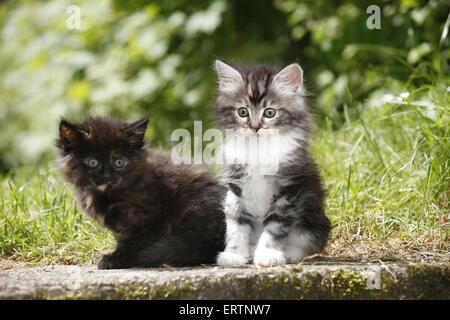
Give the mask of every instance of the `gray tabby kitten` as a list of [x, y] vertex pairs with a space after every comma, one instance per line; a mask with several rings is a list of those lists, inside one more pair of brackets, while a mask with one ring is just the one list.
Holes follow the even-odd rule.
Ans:
[[[219, 86], [216, 104], [216, 112], [223, 129], [233, 129], [237, 135], [263, 137], [277, 132], [278, 141], [276, 148], [272, 147], [262, 151], [268, 161], [278, 161], [278, 171], [272, 174], [266, 174], [260, 170], [260, 163], [230, 162], [226, 161], [224, 167], [224, 177], [228, 190], [224, 207], [227, 225], [226, 246], [225, 250], [219, 254], [217, 262], [221, 265], [238, 265], [250, 262], [265, 266], [299, 262], [305, 257], [321, 251], [325, 245], [330, 232], [330, 223], [324, 212], [324, 192], [317, 166], [310, 158], [307, 151], [307, 138], [312, 126], [312, 116], [304, 100], [303, 72], [300, 66], [294, 63], [282, 69], [271, 65], [241, 66], [234, 68], [220, 61], [216, 61], [216, 67], [219, 78]], [[229, 141], [225, 141], [223, 150], [226, 160], [232, 157], [238, 158], [241, 151], [229, 147]]]

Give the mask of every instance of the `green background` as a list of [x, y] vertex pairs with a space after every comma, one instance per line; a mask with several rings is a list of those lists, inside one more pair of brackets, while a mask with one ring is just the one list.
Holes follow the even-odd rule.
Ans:
[[[0, 168], [3, 172], [22, 164], [36, 164], [51, 152], [59, 117], [64, 116], [75, 119], [91, 114], [108, 114], [129, 119], [148, 115], [152, 121], [148, 138], [156, 145], [168, 145], [170, 134], [175, 128], [192, 128], [194, 120], [203, 120], [205, 128], [211, 127], [211, 105], [215, 94], [216, 78], [212, 63], [217, 57], [232, 63], [269, 62], [284, 64], [299, 62], [304, 70], [306, 83], [319, 116], [319, 126], [326, 120], [336, 130], [345, 120], [344, 108], [347, 104], [350, 116], [355, 113], [349, 102], [350, 98], [359, 102], [378, 99], [386, 92], [396, 94], [402, 92], [408, 80], [415, 86], [427, 84], [431, 76], [448, 74], [448, 39], [440, 44], [440, 37], [450, 8], [447, 1], [322, 1], [259, 1], [255, 0], [213, 1], [185, 0], [153, 1], [78, 1], [55, 0], [51, 1], [8, 1], [0, 3], [1, 48], [0, 71]], [[381, 7], [381, 30], [370, 30], [366, 27], [367, 7], [376, 3]], [[70, 4], [78, 4], [81, 14], [81, 30], [69, 30], [67, 24], [71, 14], [66, 11]], [[421, 65], [421, 75], [414, 77], [420, 62], [429, 62]]]

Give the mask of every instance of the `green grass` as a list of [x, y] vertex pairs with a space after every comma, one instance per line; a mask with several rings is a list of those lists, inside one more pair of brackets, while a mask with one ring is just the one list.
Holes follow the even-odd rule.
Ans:
[[[450, 260], [450, 104], [446, 88], [430, 87], [424, 91], [412, 91], [410, 97], [399, 104], [384, 104], [377, 107], [353, 106], [357, 111], [353, 119], [348, 116], [343, 127], [336, 131], [319, 129], [314, 146], [314, 151], [319, 159], [329, 192], [328, 203], [328, 212], [334, 223], [334, 233], [328, 249], [329, 254], [356, 258], [379, 259]], [[426, 106], [414, 99], [419, 98], [432, 103]]]
[[1, 182], [0, 209], [0, 254], [4, 258], [22, 261], [32, 264], [64, 263], [71, 264], [87, 262], [92, 262], [99, 256], [101, 251], [108, 251], [113, 243], [113, 238], [105, 229], [96, 222], [84, 216], [82, 212], [77, 208], [70, 186], [64, 183], [55, 170], [37, 169], [22, 169], [11, 177], [4, 178]]
[[[332, 129], [331, 123], [324, 122], [318, 127], [312, 144], [314, 153], [319, 161], [328, 190], [327, 211], [334, 225], [332, 238], [325, 253], [334, 257], [376, 259], [449, 260], [450, 244], [450, 109], [447, 87], [436, 85], [411, 92], [403, 104], [383, 104], [379, 106], [353, 105], [345, 110], [345, 123], [338, 129]], [[11, 176], [0, 178], [0, 256], [9, 261], [22, 261], [27, 264], [74, 263], [94, 262], [102, 253], [111, 249], [114, 243], [112, 235], [95, 222], [85, 216], [76, 206], [70, 186], [65, 184], [51, 164], [47, 168], [15, 170]], [[420, 99], [432, 102], [428, 107], [421, 106]]]

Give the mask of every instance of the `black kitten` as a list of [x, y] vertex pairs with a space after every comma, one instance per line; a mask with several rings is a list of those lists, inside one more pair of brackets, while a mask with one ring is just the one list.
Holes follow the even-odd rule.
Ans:
[[100, 221], [113, 232], [117, 240], [117, 248], [113, 253], [103, 256], [97, 265], [101, 269], [140, 267], [155, 267], [164, 264], [181, 266], [213, 263], [219, 251], [223, 249], [225, 226], [222, 204], [224, 192], [206, 166], [178, 164], [172, 162], [169, 154], [161, 151], [144, 149], [144, 137], [148, 120], [142, 120], [132, 123], [105, 118], [91, 118], [79, 124], [72, 124], [64, 120], [60, 122], [58, 146], [60, 150], [59, 161], [64, 177], [74, 185], [79, 203], [86, 212]]

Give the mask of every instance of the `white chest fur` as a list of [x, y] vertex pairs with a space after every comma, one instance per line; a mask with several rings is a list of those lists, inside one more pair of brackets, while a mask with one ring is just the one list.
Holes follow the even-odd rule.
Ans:
[[246, 210], [253, 215], [262, 218], [268, 211], [272, 202], [273, 197], [277, 192], [278, 187], [274, 176], [269, 176], [261, 174], [257, 166], [252, 166], [247, 168], [245, 177], [242, 182], [242, 188], [241, 203]]
[[226, 163], [238, 163], [243, 165], [245, 169], [243, 177], [240, 184], [242, 190], [241, 203], [248, 212], [253, 215], [261, 218], [268, 212], [274, 196], [278, 193], [279, 184], [277, 175], [280, 167], [283, 162], [288, 160], [290, 155], [297, 149], [299, 141], [299, 135], [278, 135], [272, 136], [267, 140], [268, 133], [257, 136], [246, 132], [238, 133], [223, 145], [224, 159]]

